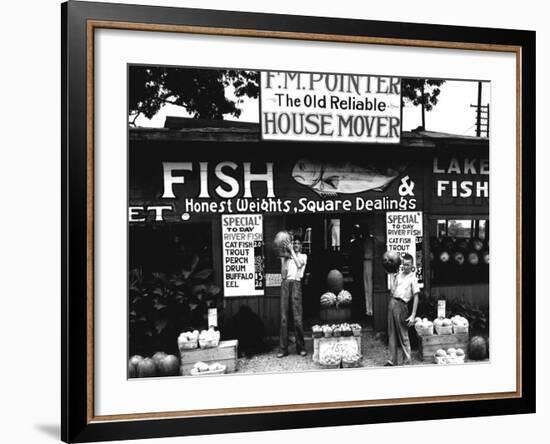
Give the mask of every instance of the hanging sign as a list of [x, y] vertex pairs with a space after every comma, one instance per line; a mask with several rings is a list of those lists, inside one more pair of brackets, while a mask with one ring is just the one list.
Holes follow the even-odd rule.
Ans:
[[397, 252], [402, 256], [408, 252], [413, 258], [413, 270], [416, 274], [420, 287], [423, 287], [424, 280], [422, 254], [423, 228], [422, 212], [388, 212], [386, 215], [386, 228], [387, 250]]
[[234, 296], [248, 296], [263, 295], [265, 283], [263, 229], [262, 215], [252, 214], [248, 215], [222, 215], [221, 221], [222, 225], [223, 261], [223, 278], [224, 295], [229, 297]]

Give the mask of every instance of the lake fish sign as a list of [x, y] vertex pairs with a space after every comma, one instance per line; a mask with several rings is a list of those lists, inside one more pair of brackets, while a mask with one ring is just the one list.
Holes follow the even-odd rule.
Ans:
[[375, 143], [399, 143], [401, 134], [401, 81], [400, 77], [345, 74], [300, 72], [265, 71], [261, 73], [261, 130], [263, 140], [306, 140]]

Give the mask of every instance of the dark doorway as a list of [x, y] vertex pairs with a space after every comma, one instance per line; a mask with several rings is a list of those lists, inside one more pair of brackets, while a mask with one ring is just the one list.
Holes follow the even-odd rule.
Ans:
[[[357, 322], [367, 327], [372, 325], [373, 315], [367, 316], [367, 303], [365, 291], [365, 255], [369, 253], [365, 249], [371, 233], [375, 215], [370, 214], [299, 215], [286, 217], [286, 229], [300, 235], [303, 239], [302, 251], [309, 256], [303, 283], [304, 326], [309, 329], [312, 325], [320, 323], [320, 297], [327, 289], [327, 275], [330, 270], [337, 269], [344, 275], [344, 288], [352, 294], [351, 317], [348, 322]], [[371, 282], [374, 273], [372, 269], [370, 274]], [[373, 299], [372, 290], [374, 285], [371, 285], [371, 300]], [[373, 260], [370, 267], [374, 266]]]

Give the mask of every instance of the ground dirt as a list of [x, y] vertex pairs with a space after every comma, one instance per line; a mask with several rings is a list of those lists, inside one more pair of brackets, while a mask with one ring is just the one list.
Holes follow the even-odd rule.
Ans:
[[[238, 373], [266, 373], [289, 372], [295, 372], [315, 370], [321, 370], [318, 364], [313, 362], [311, 349], [308, 350], [308, 356], [302, 357], [296, 354], [294, 346], [290, 347], [288, 356], [281, 358], [277, 358], [278, 349], [275, 345], [272, 349], [267, 352], [253, 356], [249, 358], [243, 357], [238, 359]], [[363, 333], [362, 340], [362, 367], [378, 367], [383, 366], [389, 358], [389, 354], [387, 346], [383, 336], [377, 335], [373, 332], [368, 331]], [[418, 350], [412, 350], [412, 365], [434, 364], [432, 362], [425, 362], [421, 360]]]

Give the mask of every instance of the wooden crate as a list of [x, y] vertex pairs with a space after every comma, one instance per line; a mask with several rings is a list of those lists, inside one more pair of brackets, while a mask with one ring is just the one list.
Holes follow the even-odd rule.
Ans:
[[197, 362], [201, 361], [210, 364], [217, 362], [226, 366], [226, 373], [231, 373], [236, 371], [238, 354], [238, 340], [229, 340], [227, 341], [220, 341], [219, 345], [214, 348], [186, 350], [181, 352], [180, 369], [180, 375], [185, 376], [190, 375], [190, 371]]
[[449, 348], [460, 348], [464, 350], [465, 354], [467, 354], [469, 335], [468, 333], [463, 333], [461, 334], [435, 335], [419, 336], [419, 351], [423, 360], [433, 360], [435, 352], [439, 349], [444, 349], [445, 351]]
[[320, 319], [321, 323], [326, 323], [330, 324], [335, 323], [340, 323], [351, 322], [351, 306], [350, 305], [342, 307], [330, 307], [326, 308], [322, 307], [320, 311]]
[[312, 358], [314, 362], [319, 363], [319, 352], [322, 344], [334, 344], [339, 342], [356, 341], [358, 351], [361, 355], [361, 336], [356, 337], [354, 336], [344, 337], [340, 337], [320, 338], [313, 338], [313, 356]]

